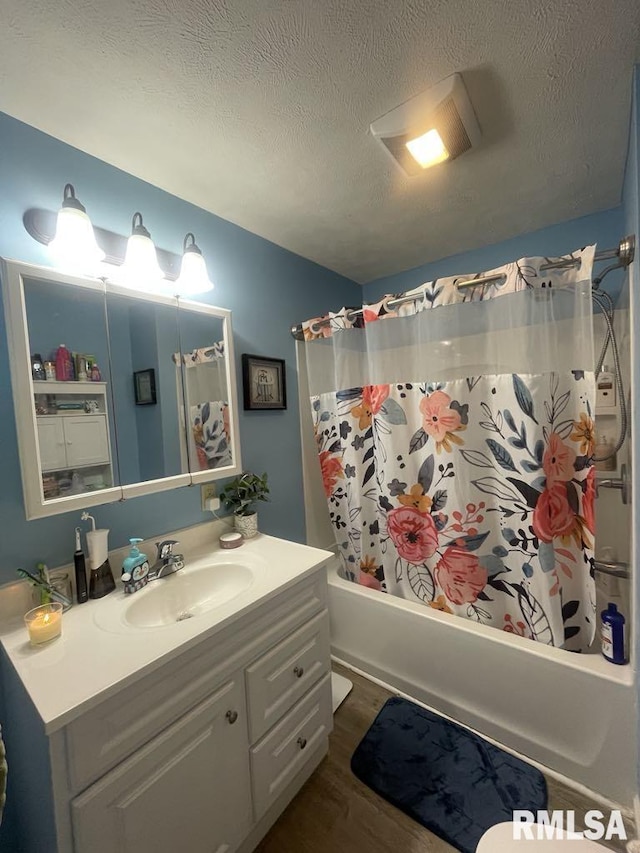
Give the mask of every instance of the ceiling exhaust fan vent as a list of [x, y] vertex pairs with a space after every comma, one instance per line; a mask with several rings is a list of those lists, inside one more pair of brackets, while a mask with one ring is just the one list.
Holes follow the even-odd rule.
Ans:
[[460, 74], [455, 74], [389, 112], [371, 124], [370, 131], [407, 175], [421, 174], [425, 169], [442, 162], [454, 159], [479, 144], [481, 136], [479, 127]]

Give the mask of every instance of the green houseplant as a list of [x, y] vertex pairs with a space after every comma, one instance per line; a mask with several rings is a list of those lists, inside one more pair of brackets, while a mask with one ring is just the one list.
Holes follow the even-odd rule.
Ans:
[[257, 523], [257, 512], [253, 505], [259, 501], [268, 501], [269, 488], [267, 482], [267, 473], [259, 476], [251, 472], [244, 472], [229, 482], [220, 493], [220, 498], [224, 507], [233, 511], [235, 528], [246, 538], [252, 537], [258, 532]]

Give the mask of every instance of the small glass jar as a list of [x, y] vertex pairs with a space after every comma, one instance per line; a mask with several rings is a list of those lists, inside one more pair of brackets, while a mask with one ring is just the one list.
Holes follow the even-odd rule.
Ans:
[[68, 610], [72, 605], [73, 600], [72, 589], [70, 578], [67, 573], [63, 573], [51, 577], [50, 582], [51, 587], [61, 594], [65, 595], [69, 602], [69, 604], [63, 607], [64, 611]]
[[51, 361], [44, 362], [45, 379], [48, 381], [55, 381], [56, 378], [55, 363]]

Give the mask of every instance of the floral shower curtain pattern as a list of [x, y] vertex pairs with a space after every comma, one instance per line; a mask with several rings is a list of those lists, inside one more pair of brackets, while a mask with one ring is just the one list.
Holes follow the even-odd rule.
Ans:
[[591, 271], [595, 246], [570, 255], [576, 266], [546, 272], [540, 269], [548, 258], [522, 259], [490, 273], [503, 275], [500, 284], [460, 288], [463, 278], [439, 279], [410, 292], [416, 300], [392, 310], [393, 295], [355, 315], [348, 309], [304, 323], [312, 412], [324, 488], [347, 580], [547, 644], [582, 652], [592, 641], [595, 629], [595, 594], [593, 568], [595, 474], [593, 466], [595, 389], [591, 297]]

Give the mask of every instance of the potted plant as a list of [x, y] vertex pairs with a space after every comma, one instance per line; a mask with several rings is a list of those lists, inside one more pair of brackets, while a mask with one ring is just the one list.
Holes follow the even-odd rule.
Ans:
[[261, 477], [251, 472], [245, 472], [229, 482], [220, 493], [220, 498], [225, 508], [233, 510], [235, 527], [246, 539], [256, 535], [258, 531], [257, 522], [257, 512], [252, 506], [258, 501], [268, 501], [269, 488], [267, 484], [267, 476], [265, 472]]

